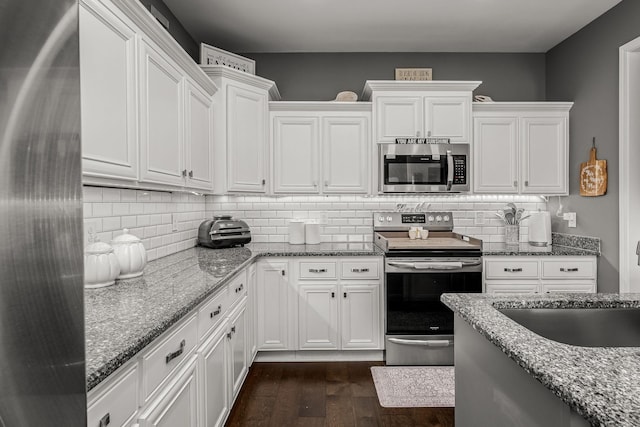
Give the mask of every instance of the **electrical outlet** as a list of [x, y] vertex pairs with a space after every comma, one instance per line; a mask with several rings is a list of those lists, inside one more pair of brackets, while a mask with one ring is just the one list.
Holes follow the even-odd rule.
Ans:
[[326, 212], [322, 212], [320, 215], [319, 223], [322, 225], [327, 225], [328, 223], [328, 215]]
[[475, 225], [484, 225], [485, 223], [485, 217], [484, 212], [479, 211], [475, 213], [475, 222], [474, 220]]
[[177, 232], [178, 230], [178, 223], [177, 214], [173, 213], [171, 215], [172, 230], [173, 232]]
[[577, 225], [577, 216], [576, 212], [568, 212], [563, 214], [563, 219], [568, 221], [568, 227], [571, 228], [575, 228]]

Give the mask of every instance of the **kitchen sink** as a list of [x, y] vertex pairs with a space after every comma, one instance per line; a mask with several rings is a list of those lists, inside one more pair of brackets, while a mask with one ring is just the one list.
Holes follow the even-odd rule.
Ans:
[[525, 309], [499, 309], [500, 312], [533, 332], [546, 338], [563, 343], [577, 346], [592, 347], [640, 347], [640, 308], [529, 308]]

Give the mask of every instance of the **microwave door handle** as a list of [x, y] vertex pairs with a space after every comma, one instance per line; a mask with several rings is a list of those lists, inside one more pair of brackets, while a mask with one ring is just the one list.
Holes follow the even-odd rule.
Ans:
[[453, 183], [454, 169], [454, 163], [452, 154], [451, 150], [447, 150], [446, 152], [447, 166], [447, 191], [450, 191]]

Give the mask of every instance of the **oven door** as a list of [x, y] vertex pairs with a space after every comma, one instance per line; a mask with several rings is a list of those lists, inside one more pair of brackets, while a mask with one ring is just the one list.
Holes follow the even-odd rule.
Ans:
[[470, 258], [424, 258], [412, 259], [388, 258], [385, 263], [386, 283], [386, 335], [428, 335], [453, 334], [453, 312], [440, 301], [440, 296], [444, 293], [473, 292], [478, 293], [482, 292], [482, 257], [472, 257]]

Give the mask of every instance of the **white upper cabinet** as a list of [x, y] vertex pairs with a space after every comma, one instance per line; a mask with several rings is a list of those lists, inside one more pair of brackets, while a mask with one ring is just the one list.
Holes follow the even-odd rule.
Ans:
[[141, 181], [179, 185], [184, 184], [184, 132], [183, 101], [183, 75], [171, 60], [164, 55], [151, 44], [143, 40], [141, 47], [140, 80], [140, 141]]
[[289, 102], [270, 102], [271, 132], [273, 191], [277, 194], [297, 193], [316, 194], [367, 194], [370, 168], [369, 145], [370, 114], [371, 104], [365, 103]]
[[471, 119], [472, 91], [482, 82], [472, 81], [366, 81], [362, 99], [373, 101], [374, 133], [374, 142], [379, 143], [394, 143], [397, 137], [438, 137], [449, 138], [451, 143], [471, 143]]
[[186, 94], [187, 98], [185, 115], [186, 145], [186, 154], [187, 186], [211, 191], [213, 183], [212, 155], [213, 151], [213, 98], [191, 81], [186, 80]]
[[98, 0], [81, 0], [79, 11], [80, 59], [82, 142], [82, 157], [83, 173], [88, 176], [133, 180], [138, 179], [138, 160], [137, 155], [138, 121], [136, 105], [136, 75], [137, 43], [136, 30], [117, 9], [109, 8]]
[[568, 129], [569, 113], [572, 103], [550, 102], [518, 103], [506, 102], [504, 103], [475, 103], [473, 107], [474, 125], [474, 146], [473, 150], [474, 192], [484, 193], [540, 194], [544, 195], [561, 194], [568, 194], [568, 158], [569, 140]]
[[274, 82], [263, 78], [221, 66], [201, 66], [202, 70], [206, 73], [219, 89], [215, 96], [214, 121], [214, 194], [243, 193], [266, 193], [268, 186], [267, 180], [268, 172], [268, 101], [280, 97]]

